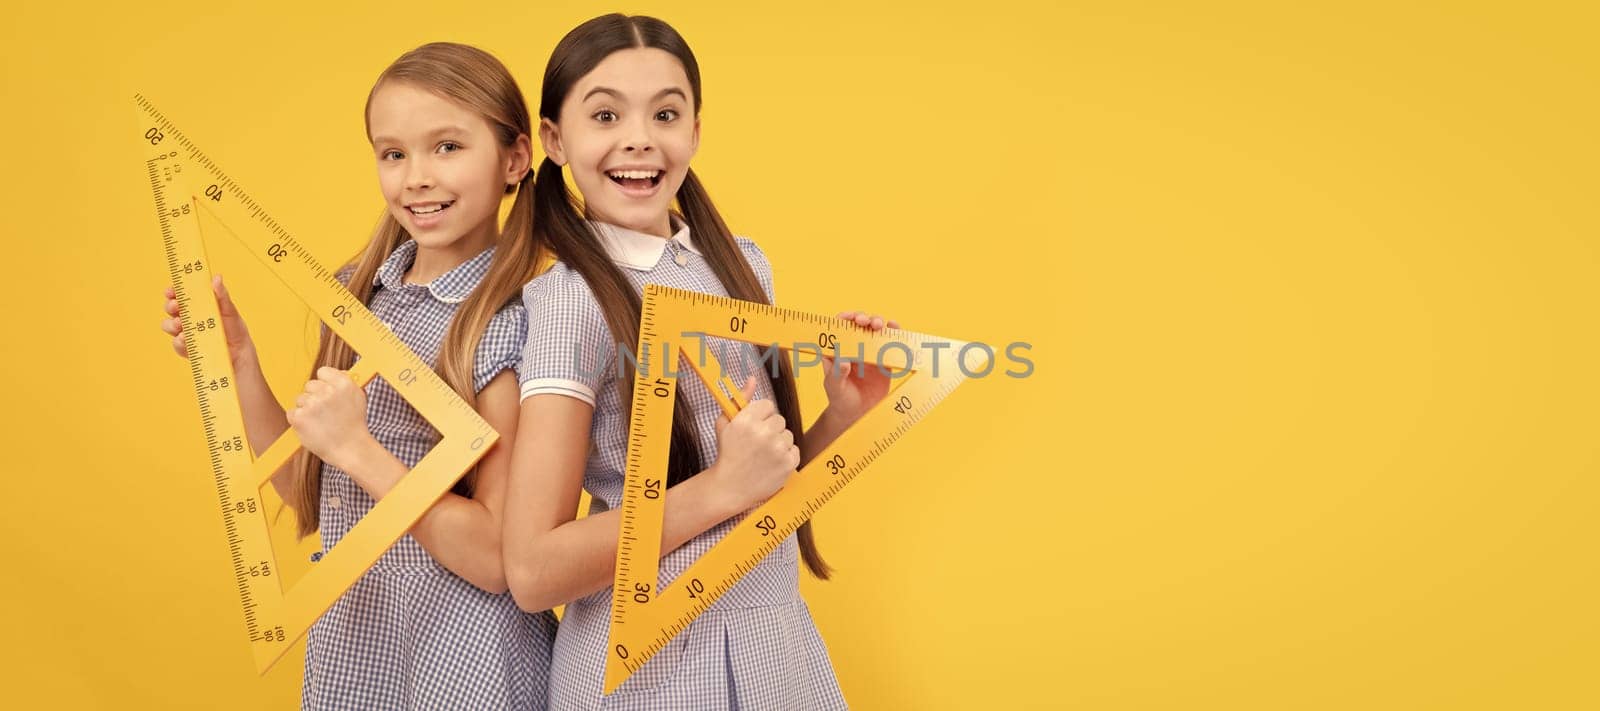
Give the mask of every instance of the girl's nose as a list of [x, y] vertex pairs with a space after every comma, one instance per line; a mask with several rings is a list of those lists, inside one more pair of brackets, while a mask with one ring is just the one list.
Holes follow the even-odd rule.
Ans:
[[433, 181], [426, 161], [421, 160], [411, 162], [406, 174], [405, 188], [413, 190], [425, 190], [433, 187]]
[[624, 152], [648, 152], [653, 150], [653, 141], [648, 127], [636, 124], [623, 145]]

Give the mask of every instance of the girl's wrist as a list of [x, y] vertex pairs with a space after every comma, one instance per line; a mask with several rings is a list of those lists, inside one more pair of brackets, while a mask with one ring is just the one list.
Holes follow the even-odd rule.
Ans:
[[699, 481], [703, 486], [704, 490], [698, 493], [705, 505], [717, 520], [725, 520], [745, 511], [754, 506], [754, 502], [745, 501], [738, 493], [737, 488], [722, 480], [725, 474], [720, 462], [715, 462], [701, 475], [690, 479], [683, 484], [692, 487]]
[[260, 372], [260, 365], [257, 352], [252, 342], [240, 349], [232, 364], [236, 377], [245, 373]]
[[835, 406], [830, 403], [808, 429], [810, 430], [829, 431], [835, 429], [841, 429], [852, 422], [854, 418], [849, 418]]
[[326, 462], [348, 473], [354, 468], [358, 468], [361, 462], [370, 459], [374, 448], [381, 448], [380, 444], [371, 436], [370, 432], [362, 432], [359, 436], [348, 439], [329, 452], [329, 456], [324, 458]]

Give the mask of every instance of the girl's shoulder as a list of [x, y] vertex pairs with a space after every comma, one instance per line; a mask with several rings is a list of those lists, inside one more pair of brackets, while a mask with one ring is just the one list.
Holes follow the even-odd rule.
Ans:
[[771, 265], [763, 250], [750, 238], [736, 235], [734, 239], [741, 252], [757, 277], [759, 283], [766, 294], [770, 303], [774, 298], [773, 275]]
[[357, 265], [353, 262], [349, 262], [337, 269], [335, 275], [335, 279], [342, 285], [348, 288]]
[[746, 259], [756, 271], [766, 270], [770, 273], [770, 264], [764, 252], [754, 240], [744, 236], [734, 235], [734, 241]]
[[526, 332], [526, 307], [520, 299], [512, 299], [501, 307], [491, 318], [486, 330], [485, 338], [491, 333], [500, 334], [508, 334], [515, 337], [519, 342]]
[[523, 287], [522, 302], [526, 319], [535, 321], [575, 319], [604, 322], [603, 315], [594, 293], [581, 273], [561, 261], [557, 261]]
[[531, 309], [537, 306], [530, 300], [531, 296], [551, 298], [594, 300], [593, 292], [582, 274], [561, 261], [555, 261], [544, 271], [527, 283], [523, 288], [524, 304]]

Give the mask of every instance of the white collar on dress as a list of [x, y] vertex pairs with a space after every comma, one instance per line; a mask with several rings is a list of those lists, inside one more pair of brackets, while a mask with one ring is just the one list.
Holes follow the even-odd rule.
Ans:
[[[589, 222], [600, 238], [602, 245], [612, 260], [624, 266], [643, 271], [647, 271], [655, 267], [667, 245], [667, 239], [598, 221]], [[670, 219], [676, 230], [670, 239], [692, 253], [703, 256], [698, 246], [693, 243], [688, 226], [674, 216]]]

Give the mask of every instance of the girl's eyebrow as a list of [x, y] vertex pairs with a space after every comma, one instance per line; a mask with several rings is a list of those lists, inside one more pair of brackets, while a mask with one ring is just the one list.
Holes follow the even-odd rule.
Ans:
[[[584, 95], [582, 100], [586, 101], [596, 94], [607, 94], [619, 101], [625, 100], [623, 96], [619, 91], [606, 87], [600, 86], [592, 89]], [[688, 99], [686, 93], [681, 89], [677, 87], [669, 87], [660, 91], [650, 100], [651, 102], [658, 101], [667, 96], [671, 95], [675, 95], [687, 102]]]
[[[435, 129], [424, 135], [424, 140], [436, 138], [444, 135], [455, 134], [465, 134], [469, 132], [466, 129], [452, 125], [447, 125]], [[376, 136], [372, 138], [372, 143], [402, 143], [399, 139], [387, 136]]]

